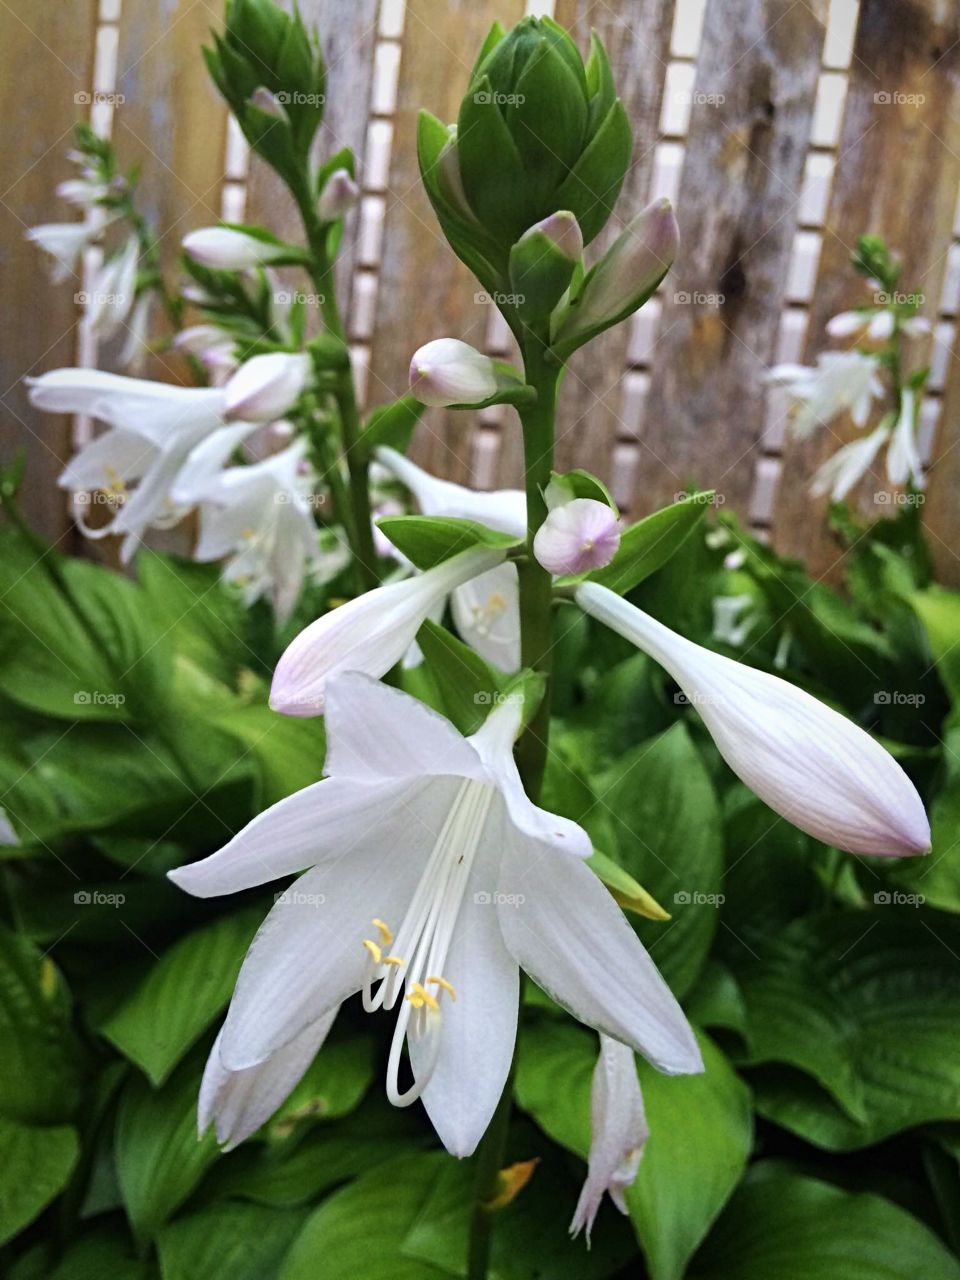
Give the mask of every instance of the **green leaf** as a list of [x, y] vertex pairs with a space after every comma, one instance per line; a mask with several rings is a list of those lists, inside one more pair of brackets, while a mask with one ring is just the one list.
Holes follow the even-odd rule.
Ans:
[[80, 1152], [76, 1131], [68, 1126], [46, 1128], [23, 1125], [0, 1117], [0, 1148], [3, 1152], [3, 1159], [0, 1163], [0, 1243], [7, 1241], [29, 1223], [64, 1189]]
[[385, 517], [377, 522], [378, 526], [396, 547], [421, 570], [428, 570], [457, 554], [476, 546], [482, 546], [506, 551], [521, 544], [522, 540], [467, 519], [410, 515]]
[[368, 454], [380, 446], [387, 446], [401, 453], [406, 452], [415, 429], [426, 408], [419, 400], [408, 394], [389, 404], [375, 408], [369, 415], [363, 427], [358, 443]]
[[[699, 1040], [706, 1068], [704, 1075], [668, 1077], [639, 1061], [640, 1081], [651, 1132], [636, 1180], [626, 1196], [631, 1218], [646, 1255], [652, 1280], [676, 1280], [738, 1182], [750, 1151], [752, 1128], [748, 1091], [712, 1042], [701, 1034]], [[590, 1148], [591, 1081], [598, 1050], [597, 1038], [567, 1021], [542, 1018], [535, 1034], [521, 1041], [517, 1078], [518, 1102], [553, 1139], [585, 1159]]]
[[308, 1122], [321, 1118], [332, 1119], [347, 1115], [359, 1105], [374, 1076], [374, 1044], [369, 1036], [354, 1032], [350, 1037], [325, 1043], [293, 1091], [267, 1126], [270, 1137], [285, 1137], [297, 1131]]
[[181, 938], [152, 966], [143, 982], [100, 1028], [102, 1034], [143, 1070], [153, 1084], [160, 1086], [201, 1034], [205, 1031], [228, 1002], [243, 958], [262, 918], [262, 912], [254, 910], [226, 916]]
[[10, 1274], [10, 1280], [103, 1280], [106, 1276], [113, 1280], [157, 1280], [158, 1272], [150, 1262], [135, 1258], [128, 1233], [124, 1230], [103, 1226], [73, 1241], [62, 1254], [50, 1250], [39, 1271], [24, 1270], [22, 1274], [19, 1268]]
[[578, 468], [565, 473], [551, 472], [551, 486], [556, 485], [563, 488], [571, 499], [588, 499], [608, 505], [614, 512], [618, 511], [617, 505], [606, 486], [595, 476], [583, 469]]
[[596, 789], [610, 818], [619, 854], [616, 861], [672, 915], [671, 924], [634, 920], [638, 933], [676, 994], [682, 997], [696, 981], [716, 930], [722, 900], [723, 852], [720, 815], [712, 783], [684, 724], [679, 722], [665, 732], [631, 750], [595, 781]]
[[322, 718], [300, 718], [281, 715], [263, 703], [235, 707], [216, 718], [216, 723], [241, 741], [245, 754], [256, 764], [261, 784], [257, 808], [264, 808], [321, 779], [326, 750], [326, 737]]
[[53, 961], [29, 942], [0, 926], [0, 1058], [4, 1067], [0, 1083], [0, 1115], [16, 1122], [50, 1124], [71, 1118], [79, 1097], [81, 1058], [81, 1047], [70, 1025], [69, 996]]
[[[836, 910], [800, 919], [767, 939], [751, 938], [750, 951], [731, 940], [728, 960], [740, 984], [747, 1013], [748, 1064], [782, 1063], [806, 1073], [826, 1089], [848, 1118], [846, 1138], [823, 1127], [822, 1106], [813, 1108], [810, 1131], [814, 1141], [845, 1148], [869, 1145], [900, 1131], [929, 1121], [960, 1119], [960, 989], [956, 977], [956, 956], [960, 951], [960, 923], [949, 917], [883, 903], [876, 911]], [[793, 1098], [781, 1082], [777, 1103], [768, 1099], [766, 1112], [775, 1116], [783, 1108], [789, 1127], [800, 1128], [810, 1093]]]
[[690, 1271], [690, 1280], [803, 1280], [956, 1280], [960, 1277], [960, 1264], [926, 1226], [900, 1207], [874, 1194], [853, 1194], [769, 1161], [758, 1165], [734, 1199]]
[[198, 1141], [196, 1113], [202, 1061], [195, 1055], [183, 1063], [161, 1090], [155, 1092], [142, 1076], [131, 1077], [124, 1089], [117, 1114], [115, 1141], [115, 1159], [120, 1188], [129, 1221], [137, 1239], [151, 1238], [185, 1201], [208, 1168], [219, 1159], [219, 1151], [212, 1129]]
[[402, 1257], [400, 1243], [421, 1212], [446, 1157], [439, 1153], [407, 1155], [385, 1162], [326, 1199], [309, 1219], [290, 1250], [277, 1280], [381, 1280], [388, 1274], [391, 1280], [439, 1280], [450, 1273], [420, 1260]]
[[158, 1232], [157, 1241], [163, 1280], [261, 1280], [273, 1276], [303, 1223], [304, 1212], [228, 1202], [218, 1202], [178, 1219]]
[[502, 673], [497, 672], [473, 649], [454, 636], [447, 629], [429, 619], [424, 622], [417, 636], [424, 658], [441, 696], [445, 713], [462, 734], [469, 735], [477, 731], [484, 722], [491, 707], [500, 697], [506, 683]]
[[960, 632], [960, 594], [935, 586], [926, 591], [913, 594], [910, 598], [910, 602], [924, 626], [937, 669], [954, 705], [960, 702], [960, 648], [957, 643]]
[[585, 579], [560, 579], [561, 582], [585, 580], [598, 583], [624, 595], [659, 569], [669, 560], [692, 533], [704, 515], [712, 495], [710, 491], [694, 494], [651, 515], [631, 526], [623, 533], [617, 553], [609, 564], [586, 575]]

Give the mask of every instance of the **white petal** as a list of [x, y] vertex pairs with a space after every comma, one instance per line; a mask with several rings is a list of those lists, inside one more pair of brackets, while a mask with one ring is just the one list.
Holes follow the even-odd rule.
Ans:
[[608, 1192], [621, 1212], [628, 1212], [622, 1193], [634, 1180], [649, 1133], [632, 1049], [601, 1034], [599, 1055], [593, 1076], [591, 1094], [591, 1140], [587, 1177], [569, 1230], [575, 1237], [585, 1226], [588, 1243], [592, 1226], [604, 1193]]
[[333, 776], [382, 783], [389, 780], [448, 775], [482, 779], [479, 755], [449, 721], [415, 698], [360, 673], [346, 673], [329, 682], [327, 693], [327, 754], [324, 771]]
[[494, 395], [497, 389], [496, 369], [491, 359], [463, 341], [451, 338], [441, 338], [429, 342], [416, 351], [411, 361], [409, 376], [411, 393], [424, 404], [439, 407], [457, 404], [479, 404]]
[[352, 848], [368, 839], [371, 833], [401, 805], [410, 784], [376, 786], [351, 779], [328, 778], [282, 799], [257, 816], [222, 849], [197, 862], [169, 871], [169, 878], [181, 888], [195, 896], [203, 898], [238, 892], [351, 854]]
[[834, 316], [826, 323], [826, 331], [830, 337], [839, 338], [850, 336], [861, 331], [869, 321], [869, 317], [867, 313], [855, 311], [845, 311]]
[[596, 876], [580, 859], [557, 853], [544, 855], [542, 848], [513, 841], [506, 848], [501, 874], [501, 897], [498, 912], [505, 943], [517, 962], [544, 990], [582, 1022], [635, 1048], [660, 1070], [670, 1074], [699, 1072], [703, 1069], [699, 1049], [682, 1010], [618, 906]]
[[307, 384], [311, 371], [310, 357], [300, 353], [276, 352], [253, 357], [244, 363], [230, 379], [223, 390], [227, 417], [257, 422], [267, 422], [282, 417], [293, 405]]
[[379, 678], [403, 657], [426, 616], [452, 589], [503, 560], [505, 552], [476, 545], [418, 576], [375, 589], [326, 614], [301, 632], [283, 654], [275, 670], [269, 705], [285, 714], [307, 716], [322, 714], [326, 681], [343, 672], [359, 671]]
[[427, 515], [438, 515], [472, 519], [490, 528], [520, 537], [526, 534], [526, 497], [522, 490], [477, 491], [433, 476], [393, 449], [381, 447], [374, 451], [377, 460], [391, 471], [413, 494], [421, 511]]
[[60, 486], [73, 490], [93, 490], [110, 487], [117, 479], [126, 483], [136, 480], [152, 463], [157, 455], [156, 447], [131, 431], [119, 429], [108, 429], [83, 446], [69, 462], [59, 479]]
[[[455, 988], [456, 1000], [441, 995], [442, 1023], [439, 1057], [422, 1099], [435, 1130], [449, 1153], [462, 1158], [472, 1154], [488, 1126], [504, 1088], [515, 1046], [519, 1000], [519, 967], [504, 945], [492, 892], [494, 885], [489, 867], [494, 857], [478, 857], [471, 874], [442, 976]], [[424, 1046], [413, 1043], [410, 1055], [415, 1072]], [[498, 815], [489, 828], [492, 836], [499, 831], [504, 815]]]
[[743, 665], [686, 640], [603, 587], [587, 583], [576, 591], [581, 606], [643, 649], [668, 670], [697, 709], [727, 764], [764, 802], [795, 825], [824, 842], [856, 853], [901, 856], [926, 852], [930, 846], [929, 825], [918, 793], [901, 767], [869, 734], [801, 689], [773, 675]]
[[211, 483], [215, 482], [235, 451], [257, 428], [257, 423], [236, 422], [215, 430], [191, 450], [182, 474], [172, 495], [174, 502], [191, 506], [207, 497]]
[[520, 640], [519, 585], [516, 564], [505, 563], [470, 580], [454, 590], [451, 601], [453, 619], [460, 636], [488, 662], [505, 672], [516, 672], [521, 664]]
[[213, 1122], [218, 1141], [228, 1152], [261, 1127], [289, 1096], [319, 1051], [339, 1011], [337, 1007], [303, 1031], [275, 1054], [259, 1065], [240, 1071], [229, 1071], [223, 1064], [220, 1055], [222, 1031], [218, 1034], [205, 1067], [198, 1102], [198, 1130], [201, 1137]]
[[341, 858], [306, 873], [287, 890], [267, 916], [243, 963], [224, 1028], [220, 1057], [231, 1071], [257, 1065], [361, 987], [369, 959], [362, 940], [376, 935], [371, 922], [377, 917], [396, 928], [408, 906], [427, 857], [440, 832], [460, 783], [446, 779], [413, 786], [406, 797], [397, 801], [388, 820], [372, 825]]
[[811, 494], [816, 497], [829, 493], [833, 501], [842, 501], [850, 490], [858, 483], [869, 469], [880, 449], [889, 436], [889, 429], [882, 424], [869, 435], [853, 441], [837, 450], [818, 470], [811, 485]]

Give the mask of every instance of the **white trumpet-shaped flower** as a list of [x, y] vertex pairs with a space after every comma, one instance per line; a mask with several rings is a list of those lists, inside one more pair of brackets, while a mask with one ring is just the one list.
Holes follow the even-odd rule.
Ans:
[[140, 243], [136, 234], [129, 236], [123, 246], [105, 262], [95, 276], [86, 301], [85, 320], [90, 330], [103, 340], [111, 338], [127, 320], [135, 301], [137, 273], [140, 255]]
[[310, 377], [311, 361], [308, 355], [295, 352], [275, 352], [255, 356], [243, 363], [224, 386], [224, 398], [226, 417], [237, 420], [269, 422], [279, 418], [291, 408], [305, 388]]
[[908, 482], [916, 489], [922, 489], [924, 485], [923, 471], [916, 438], [916, 393], [912, 388], [905, 388], [902, 393], [900, 411], [891, 435], [886, 458], [887, 477], [891, 484], [904, 487]]
[[[514, 564], [504, 563], [456, 588], [451, 596], [451, 607], [458, 632], [485, 660], [505, 671], [516, 671], [520, 664], [520, 631], [518, 575]], [[526, 532], [526, 497], [522, 490], [510, 489], [481, 492], [433, 476], [395, 450], [381, 446], [375, 450], [375, 458], [410, 490], [422, 514], [470, 519], [498, 531], [522, 538]]]
[[608, 1193], [615, 1206], [624, 1214], [628, 1213], [623, 1191], [634, 1182], [649, 1132], [633, 1052], [627, 1045], [601, 1033], [599, 1054], [592, 1078], [591, 1097], [591, 1143], [588, 1160], [588, 1174], [570, 1226], [571, 1234], [575, 1236], [584, 1229], [589, 1244], [591, 1229], [604, 1194]]
[[921, 854], [930, 849], [930, 829], [920, 796], [901, 767], [869, 734], [798, 687], [770, 674], [746, 666], [684, 639], [605, 587], [587, 582], [576, 589], [575, 598], [581, 607], [646, 652], [669, 672], [699, 713], [727, 764], [765, 803], [796, 826], [828, 844], [854, 853], [895, 856]]
[[[356, 673], [331, 681], [327, 693], [327, 778], [273, 805], [216, 854], [170, 873], [175, 883], [201, 898], [234, 892], [304, 871], [272, 908], [245, 958], [216, 1051], [205, 1115], [224, 1113], [250, 1080], [259, 1100], [278, 1098], [301, 1067], [309, 1028], [322, 1039], [324, 1021], [350, 996], [361, 992], [366, 1011], [395, 1010], [397, 1017], [386, 1069], [386, 1095], [395, 1106], [421, 1099], [445, 1147], [457, 1157], [472, 1154], [494, 1111], [508, 1075], [516, 1034], [520, 967], [579, 1020], [645, 1055], [659, 1070], [677, 1074], [703, 1070], [697, 1042], [675, 999], [614, 901], [584, 860], [591, 853], [591, 841], [577, 824], [536, 807], [525, 795], [511, 751], [522, 711], [511, 699], [497, 707], [477, 734], [464, 739], [449, 722], [409, 696]], [[220, 1125], [233, 1140], [263, 1114], [263, 1107], [240, 1122], [231, 1112]], [[269, 1093], [271, 1062], [285, 1075]], [[230, 1078], [253, 1070], [234, 1086]]]
[[105, 227], [117, 216], [100, 207], [92, 208], [84, 220], [64, 223], [41, 224], [28, 229], [24, 237], [36, 244], [53, 259], [51, 277], [54, 283], [60, 283], [79, 272], [81, 256], [86, 249], [99, 238]]
[[791, 428], [798, 438], [806, 438], [818, 427], [827, 424], [843, 412], [849, 412], [856, 426], [864, 427], [870, 414], [872, 401], [885, 393], [879, 376], [880, 364], [877, 357], [853, 350], [842, 352], [827, 352], [818, 354], [816, 368], [794, 364], [780, 364], [769, 372], [769, 380], [784, 387], [791, 403]]
[[269, 704], [282, 713], [297, 716], [314, 716], [324, 713], [326, 683], [342, 672], [362, 672], [379, 678], [402, 659], [425, 619], [455, 588], [502, 563], [507, 553], [503, 550], [475, 545], [421, 574], [376, 588], [320, 617], [297, 636], [283, 654], [275, 670]]
[[870, 469], [880, 450], [890, 437], [890, 427], [887, 422], [881, 422], [870, 434], [856, 439], [841, 447], [820, 466], [814, 475], [810, 488], [811, 495], [818, 497], [829, 494], [832, 501], [840, 502]]
[[225, 560], [222, 578], [238, 587], [247, 606], [268, 595], [280, 625], [288, 620], [299, 598], [309, 565], [319, 557], [318, 535], [309, 499], [312, 486], [310, 475], [303, 472], [307, 443], [302, 439], [259, 462], [215, 472], [205, 485], [191, 489], [192, 499], [200, 504], [200, 533], [193, 556], [200, 561]]

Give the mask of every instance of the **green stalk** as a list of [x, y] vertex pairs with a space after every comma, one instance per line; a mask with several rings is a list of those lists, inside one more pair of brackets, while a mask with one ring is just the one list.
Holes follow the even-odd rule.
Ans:
[[[341, 434], [341, 451], [348, 469], [350, 506], [352, 513], [353, 536], [351, 543], [359, 576], [365, 589], [378, 585], [377, 558], [373, 541], [372, 516], [370, 505], [367, 460], [358, 447], [360, 423], [351, 368], [347, 367], [338, 374], [333, 393], [338, 409]], [[312, 260], [310, 275], [319, 296], [325, 326], [331, 334], [346, 343], [346, 333], [339, 310], [334, 284], [332, 264], [327, 256], [326, 233], [318, 221], [309, 192], [297, 193], [297, 200]]]
[[[537, 402], [518, 410], [523, 430], [527, 511], [527, 555], [517, 563], [520, 582], [521, 662], [545, 677], [543, 698], [537, 711], [524, 730], [514, 750], [527, 795], [535, 802], [539, 797], [547, 756], [550, 715], [552, 628], [552, 577], [533, 556], [533, 540], [547, 513], [544, 495], [553, 467], [556, 400], [562, 368], [547, 362], [543, 343], [531, 337], [524, 345], [526, 382], [537, 390]], [[497, 1190], [498, 1176], [503, 1166], [513, 1098], [517, 1049], [495, 1114], [479, 1146], [476, 1159], [477, 1178], [468, 1252], [468, 1280], [487, 1280], [495, 1210], [488, 1207]]]

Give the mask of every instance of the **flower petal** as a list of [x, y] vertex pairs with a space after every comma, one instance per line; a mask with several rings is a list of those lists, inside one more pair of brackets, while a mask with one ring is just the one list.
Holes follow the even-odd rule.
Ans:
[[376, 786], [351, 779], [328, 778], [282, 799], [256, 817], [222, 849], [197, 862], [169, 871], [169, 878], [181, 888], [195, 896], [203, 898], [238, 892], [346, 856], [402, 804], [410, 782]]
[[344, 673], [328, 683], [326, 707], [328, 750], [324, 769], [330, 776], [371, 782], [448, 775], [480, 779], [484, 775], [477, 753], [449, 721], [417, 699], [360, 673]]
[[441, 830], [459, 784], [446, 779], [421, 783], [395, 804], [389, 818], [366, 830], [344, 857], [307, 872], [278, 899], [255, 938], [244, 961], [224, 1027], [221, 1056], [229, 1070], [256, 1066], [361, 987], [369, 959], [362, 940], [371, 936], [374, 917], [396, 924], [403, 918], [427, 856]]
[[486, 660], [503, 671], [516, 672], [520, 665], [520, 627], [518, 574], [514, 563], [504, 563], [457, 587], [452, 594], [451, 605], [454, 622], [461, 637]]
[[275, 1054], [259, 1065], [240, 1071], [229, 1071], [220, 1058], [222, 1028], [215, 1041], [203, 1074], [198, 1103], [198, 1130], [201, 1137], [213, 1122], [218, 1140], [228, 1152], [262, 1126], [289, 1096], [320, 1049], [339, 1011], [338, 1006], [309, 1026]]
[[580, 859], [560, 854], [544, 855], [537, 846], [514, 840], [507, 844], [501, 871], [499, 918], [504, 941], [517, 962], [549, 994], [583, 1023], [637, 1049], [658, 1069], [669, 1074], [694, 1073], [703, 1069], [699, 1048], [681, 1008], [616, 903], [592, 871]]

